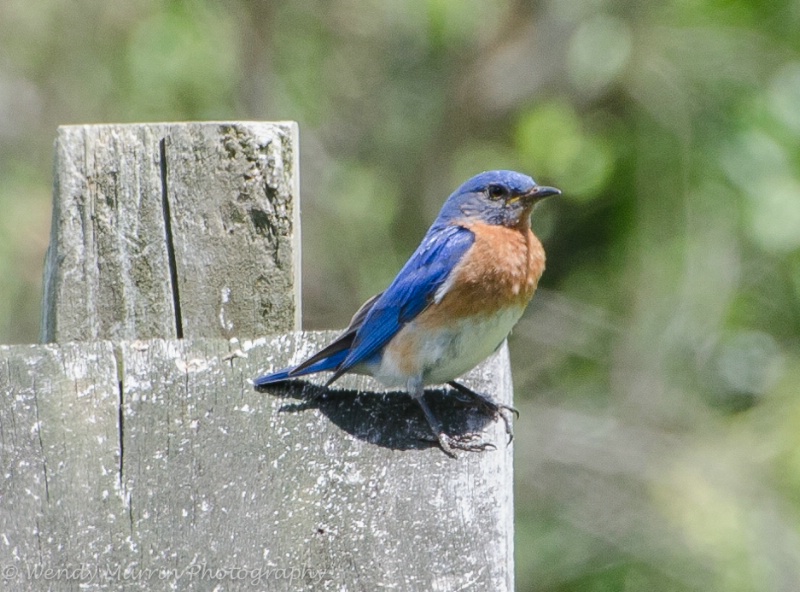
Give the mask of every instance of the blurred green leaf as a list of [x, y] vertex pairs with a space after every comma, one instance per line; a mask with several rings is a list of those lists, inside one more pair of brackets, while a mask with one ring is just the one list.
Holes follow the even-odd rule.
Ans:
[[537, 106], [522, 114], [516, 128], [516, 145], [525, 168], [534, 172], [537, 177], [557, 180], [566, 198], [587, 201], [597, 197], [609, 180], [613, 171], [614, 157], [613, 152], [607, 141], [583, 132], [578, 114], [564, 102], [554, 102]]
[[210, 3], [191, 1], [169, 3], [166, 10], [154, 13], [133, 28], [126, 51], [130, 78], [128, 89], [131, 104], [136, 105], [136, 116], [151, 119], [196, 118], [226, 118], [226, 106], [231, 102], [234, 83], [239, 74], [236, 66], [234, 27], [230, 17]]

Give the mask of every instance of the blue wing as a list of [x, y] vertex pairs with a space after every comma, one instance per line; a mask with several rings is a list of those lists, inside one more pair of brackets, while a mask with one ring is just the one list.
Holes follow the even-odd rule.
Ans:
[[367, 360], [377, 353], [405, 324], [417, 316], [432, 300], [438, 289], [474, 242], [474, 235], [470, 230], [456, 225], [434, 226], [391, 284], [372, 305], [355, 334], [346, 357], [342, 360], [328, 384], [358, 364]]
[[436, 292], [462, 257], [474, 242], [473, 232], [459, 226], [433, 226], [415, 252], [386, 291], [373, 297], [364, 304], [354, 316], [348, 328], [330, 345], [297, 366], [283, 369], [253, 380], [256, 387], [263, 386], [322, 371], [336, 371], [327, 384], [331, 383], [356, 365], [372, 357], [408, 322], [418, 315], [431, 301]]
[[284, 368], [270, 374], [259, 377], [254, 380], [254, 386], [259, 387], [281, 382], [304, 375], [325, 371], [334, 371], [347, 356], [356, 334], [367, 314], [377, 300], [381, 297], [382, 293], [372, 297], [365, 302], [354, 315], [348, 327], [330, 344], [297, 366]]

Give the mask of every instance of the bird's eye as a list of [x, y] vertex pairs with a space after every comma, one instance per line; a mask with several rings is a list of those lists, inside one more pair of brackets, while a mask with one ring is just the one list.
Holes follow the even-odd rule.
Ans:
[[502, 198], [506, 196], [507, 192], [506, 188], [504, 186], [497, 184], [493, 184], [488, 186], [487, 190], [487, 194], [490, 199], [497, 200]]

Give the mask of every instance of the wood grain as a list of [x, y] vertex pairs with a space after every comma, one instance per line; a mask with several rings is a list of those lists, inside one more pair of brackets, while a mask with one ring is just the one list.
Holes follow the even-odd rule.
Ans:
[[296, 123], [216, 123], [61, 126], [56, 143], [54, 205], [50, 245], [45, 266], [42, 342], [53, 342], [144, 338], [256, 336], [300, 328], [300, 250]]
[[[1, 347], [0, 389], [9, 395], [0, 399], [0, 533], [1, 563], [17, 567], [13, 590], [41, 590], [45, 581], [28, 570], [87, 566], [98, 570], [94, 579], [50, 581], [56, 590], [151, 589], [244, 590], [369, 590], [394, 586], [404, 590], [513, 590], [511, 454], [502, 425], [455, 401], [451, 393], [429, 393], [430, 403], [449, 430], [480, 430], [498, 449], [451, 459], [433, 444], [419, 439], [428, 431], [418, 407], [404, 394], [383, 392], [368, 379], [346, 379], [323, 399], [312, 403], [306, 398], [320, 393], [320, 381], [285, 385], [262, 393], [254, 391], [248, 379], [327, 342], [330, 333], [296, 333], [239, 344], [218, 340], [154, 340]], [[467, 377], [467, 383], [505, 401], [511, 387], [505, 348]], [[226, 572], [234, 568], [263, 574], [257, 587]], [[200, 580], [202, 569], [211, 570], [220, 578]], [[126, 569], [141, 579], [118, 582]]]

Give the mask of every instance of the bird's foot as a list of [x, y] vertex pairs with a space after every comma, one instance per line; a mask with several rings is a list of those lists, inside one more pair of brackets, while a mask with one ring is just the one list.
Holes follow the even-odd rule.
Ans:
[[452, 458], [457, 458], [456, 450], [461, 450], [471, 452], [478, 452], [496, 448], [494, 444], [484, 441], [479, 433], [465, 433], [452, 436], [445, 433], [440, 422], [434, 415], [424, 399], [421, 380], [409, 381], [409, 391], [418, 403], [426, 418], [431, 433], [436, 439], [441, 449]]
[[495, 420], [500, 419], [504, 422], [505, 430], [508, 437], [508, 444], [510, 444], [514, 437], [513, 430], [513, 418], [519, 418], [519, 411], [513, 407], [505, 404], [496, 402], [487, 396], [477, 392], [455, 381], [447, 383], [459, 393], [466, 396], [466, 401], [476, 407]]
[[477, 452], [482, 452], [487, 450], [496, 449], [495, 445], [484, 440], [479, 433], [468, 433], [451, 436], [443, 432], [433, 434], [429, 441], [436, 441], [444, 452], [453, 459], [458, 458], [456, 451]]

